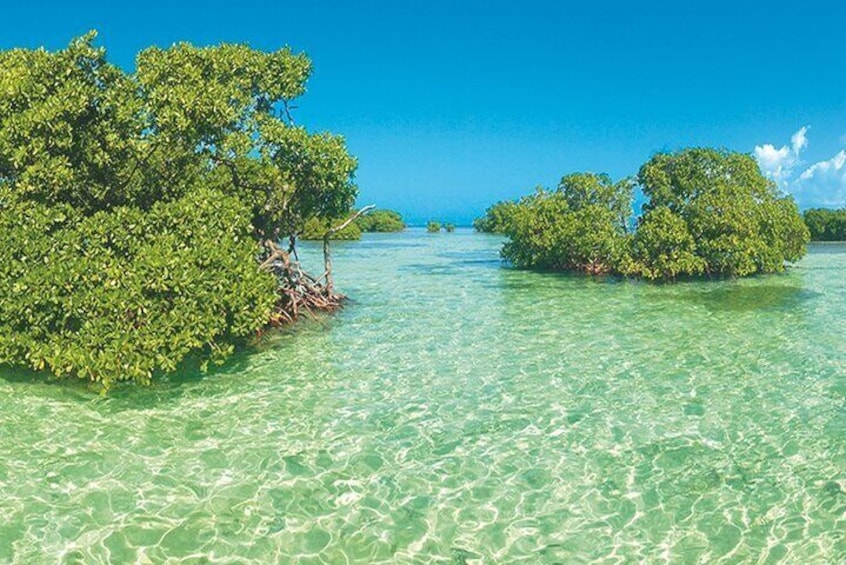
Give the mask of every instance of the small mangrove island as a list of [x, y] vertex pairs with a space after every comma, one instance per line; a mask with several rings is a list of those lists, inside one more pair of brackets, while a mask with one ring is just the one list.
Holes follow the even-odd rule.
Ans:
[[[540, 189], [516, 202], [499, 202], [474, 224], [478, 231], [500, 233], [508, 237], [501, 256], [517, 267], [585, 273], [622, 275], [667, 282], [680, 277], [736, 277], [784, 271], [785, 263], [799, 261], [811, 236], [792, 197], [781, 193], [774, 182], [764, 176], [751, 155], [706, 148], [697, 148], [656, 155], [642, 166], [636, 178], [614, 182], [606, 174], [576, 173], [563, 176], [556, 191]], [[641, 214], [632, 220], [633, 190], [639, 185], [645, 199]]]
[[[360, 240], [363, 233], [393, 233], [403, 231], [406, 227], [401, 215], [397, 212], [392, 210], [374, 209], [366, 214], [358, 215], [341, 230], [333, 231], [330, 235], [331, 240]], [[315, 216], [307, 220], [298, 238], [305, 240], [323, 240], [331, 227], [338, 224], [341, 220], [334, 218], [320, 218]], [[354, 214], [350, 214], [347, 219]]]
[[846, 208], [839, 209], [815, 208], [806, 210], [803, 214], [803, 218], [809, 230], [811, 241], [846, 241]]

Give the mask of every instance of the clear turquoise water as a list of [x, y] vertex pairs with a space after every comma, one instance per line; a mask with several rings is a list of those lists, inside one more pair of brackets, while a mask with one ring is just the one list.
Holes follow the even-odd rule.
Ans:
[[846, 246], [816, 246], [789, 274], [738, 281], [655, 286], [513, 271], [498, 264], [498, 238], [465, 232], [433, 235], [415, 231], [336, 246], [337, 281], [355, 300], [341, 315], [280, 335], [216, 373], [145, 388], [118, 389], [105, 399], [6, 370], [0, 391], [0, 562], [159, 563], [170, 562], [395, 563], [745, 562], [836, 563], [846, 558]]

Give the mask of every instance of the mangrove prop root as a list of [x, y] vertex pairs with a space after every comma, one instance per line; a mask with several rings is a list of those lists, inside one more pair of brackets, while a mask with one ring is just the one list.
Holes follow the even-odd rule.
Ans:
[[333, 312], [343, 307], [345, 297], [341, 294], [333, 292], [331, 284], [326, 284], [326, 275], [316, 278], [304, 271], [298, 261], [292, 260], [290, 253], [271, 241], [265, 242], [266, 256], [260, 265], [261, 269], [271, 272], [277, 280], [277, 301], [268, 324], [277, 327], [293, 323], [302, 316], [317, 320], [317, 314]]
[[272, 327], [293, 323], [303, 314], [313, 319], [317, 319], [316, 312], [333, 312], [343, 307], [345, 296], [334, 291], [330, 245], [330, 240], [334, 234], [342, 230], [358, 218], [374, 209], [376, 205], [369, 205], [360, 209], [339, 225], [330, 228], [323, 236], [324, 273], [316, 278], [303, 271], [297, 259], [295, 237], [289, 237], [289, 250], [285, 250], [272, 240], [264, 241], [265, 255], [259, 268], [273, 273], [278, 282], [278, 298], [269, 323]]

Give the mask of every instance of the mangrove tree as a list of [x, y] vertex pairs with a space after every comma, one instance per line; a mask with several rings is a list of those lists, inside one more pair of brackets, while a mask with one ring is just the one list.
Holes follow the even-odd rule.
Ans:
[[[242, 45], [196, 47], [186, 43], [141, 51], [131, 74], [110, 63], [91, 32], [58, 51], [15, 49], [0, 52], [0, 231], [0, 362], [93, 381], [105, 388], [119, 380], [148, 383], [155, 374], [171, 372], [191, 354], [218, 363], [270, 323], [290, 322], [299, 312], [337, 307], [340, 298], [332, 292], [331, 273], [314, 278], [303, 271], [289, 255], [308, 218], [347, 216], [358, 192], [352, 178], [357, 164], [338, 135], [311, 132], [294, 122], [291, 103], [303, 94], [312, 65], [306, 56], [285, 48], [268, 54]], [[280, 240], [290, 238], [287, 250]]]
[[606, 175], [581, 173], [564, 176], [556, 191], [539, 190], [510, 207], [501, 227], [508, 239], [502, 250], [502, 256], [518, 267], [628, 275], [654, 280], [671, 280], [681, 276], [703, 275], [736, 277], [783, 271], [786, 262], [795, 262], [804, 255], [809, 233], [792, 198], [780, 192], [775, 183], [764, 177], [752, 156], [721, 150], [695, 148], [672, 153], [657, 154], [641, 167], [636, 179], [645, 197], [641, 216], [631, 220], [634, 182], [627, 179], [615, 183]]

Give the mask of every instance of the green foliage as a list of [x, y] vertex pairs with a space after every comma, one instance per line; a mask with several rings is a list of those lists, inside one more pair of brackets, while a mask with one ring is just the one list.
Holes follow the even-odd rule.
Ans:
[[224, 45], [200, 48], [182, 43], [167, 49], [151, 48], [138, 55], [136, 78], [149, 116], [146, 140], [151, 144], [154, 155], [159, 147], [166, 151], [166, 168], [170, 169], [174, 162], [181, 171], [180, 178], [190, 178], [194, 171], [211, 169], [209, 181], [222, 190], [233, 192], [253, 206], [254, 224], [261, 232], [269, 235], [280, 229], [285, 234], [298, 234], [307, 219], [314, 216], [337, 217], [348, 212], [358, 191], [351, 181], [357, 162], [347, 153], [342, 138], [325, 133], [311, 134], [301, 127], [295, 127], [285, 111], [290, 101], [302, 94], [311, 71], [310, 61], [303, 55], [293, 54], [288, 47], [272, 53], [263, 53], [241, 45]]
[[506, 234], [509, 238], [502, 251], [503, 257], [518, 267], [587, 272], [595, 274], [611, 272], [617, 269], [624, 246], [625, 238], [615, 211], [586, 199], [574, 202], [564, 190], [551, 192], [540, 189], [534, 194], [523, 198], [515, 207], [506, 226]]
[[763, 176], [755, 160], [749, 155], [710, 149], [695, 148], [672, 154], [658, 154], [640, 168], [638, 179], [648, 200], [645, 211], [665, 207], [684, 221], [696, 244], [696, 253], [704, 262], [704, 274], [722, 276], [742, 276], [783, 271], [785, 261], [795, 261], [802, 257], [809, 235], [791, 197], [779, 194], [775, 184]]
[[58, 52], [16, 49], [0, 53], [0, 180], [13, 184], [16, 194], [41, 203], [69, 203], [87, 214], [123, 204], [148, 208], [157, 201], [178, 198], [201, 184], [235, 196], [252, 206], [254, 227], [268, 235], [278, 231], [297, 234], [311, 216], [338, 217], [348, 213], [358, 191], [352, 180], [357, 163], [346, 151], [342, 138], [324, 133], [313, 134], [293, 125], [283, 108], [304, 92], [311, 67], [307, 58], [287, 48], [268, 54], [238, 44], [199, 48], [183, 43], [166, 49], [150, 48], [138, 54], [136, 73], [127, 74], [106, 62], [105, 49], [93, 47], [94, 33], [90, 33]]
[[436, 233], [440, 232], [441, 228], [441, 224], [439, 222], [435, 221], [429, 221], [427, 224], [427, 232], [432, 233]]
[[624, 232], [628, 232], [628, 221], [632, 214], [632, 201], [634, 184], [633, 180], [627, 178], [614, 183], [607, 174], [581, 173], [575, 173], [563, 176], [557, 189], [563, 194], [572, 210], [577, 210], [592, 205], [609, 210], [613, 215], [616, 226]]
[[117, 207], [85, 217], [68, 205], [52, 206], [24, 201], [9, 203], [0, 215], [0, 228], [6, 239], [0, 250], [0, 277], [11, 284], [0, 284], [0, 362], [27, 365], [36, 370], [49, 370], [55, 377], [76, 377], [100, 383], [104, 388], [121, 379], [149, 383], [155, 372], [172, 372], [190, 352], [198, 352], [218, 363], [231, 353], [235, 344], [251, 335], [267, 321], [275, 300], [275, 279], [255, 267], [259, 247], [251, 235], [250, 210], [235, 198], [204, 189], [180, 199], [156, 204], [147, 212], [127, 207]]
[[200, 48], [185, 44], [142, 50], [131, 75], [108, 63], [104, 49], [95, 46], [93, 31], [60, 51], [14, 49], [0, 52], [0, 229], [0, 361], [49, 370], [56, 376], [75, 376], [107, 385], [126, 378], [147, 383], [155, 373], [172, 371], [187, 355], [197, 351], [218, 362], [266, 323], [278, 293], [272, 276], [258, 270], [259, 240], [302, 232], [307, 218], [346, 216], [358, 191], [352, 180], [356, 165], [340, 137], [296, 127], [288, 111], [290, 102], [303, 94], [312, 67], [308, 58], [287, 48], [269, 53], [229, 44]]
[[484, 216], [476, 219], [473, 223], [474, 229], [479, 232], [486, 233], [504, 233], [506, 230], [506, 226], [509, 219], [517, 204], [512, 201], [501, 201], [487, 208]]
[[406, 226], [400, 214], [394, 211], [388, 210], [375, 210], [359, 217], [354, 221], [362, 232], [398, 232], [404, 230]]
[[816, 241], [846, 241], [846, 209], [835, 210], [818, 208], [806, 210], [803, 216], [805, 223], [809, 229], [811, 240]]
[[116, 207], [136, 200], [140, 188], [128, 182], [133, 166], [132, 159], [139, 151], [139, 139], [144, 128], [143, 106], [132, 79], [105, 61], [105, 51], [92, 45], [93, 33], [72, 42], [67, 49], [54, 53], [43, 50], [14, 49], [0, 52], [0, 182], [13, 184], [16, 193], [34, 202], [47, 203], [67, 203], [86, 211], [101, 210], [104, 199]]
[[[314, 217], [307, 220], [299, 239], [308, 240], [322, 240], [331, 227], [343, 223], [343, 219], [330, 220]], [[331, 240], [357, 240], [361, 239], [362, 233], [357, 223], [354, 221], [343, 229], [334, 233], [330, 237]]]
[[627, 235], [633, 184], [627, 179], [614, 184], [607, 175], [575, 174], [564, 176], [556, 192], [540, 190], [509, 208], [503, 231], [509, 238], [502, 251], [503, 257], [519, 267], [633, 275], [652, 280], [672, 280], [680, 276], [742, 276], [783, 271], [785, 262], [795, 262], [803, 256], [809, 235], [792, 198], [779, 193], [774, 184], [763, 176], [752, 156], [710, 149], [689, 149], [673, 154], [658, 154], [640, 168], [638, 180], [648, 200], [633, 235]]
[[681, 275], [693, 275], [702, 273], [705, 266], [704, 260], [696, 255], [696, 244], [683, 219], [673, 213], [665, 205], [651, 210], [643, 216], [631, 241], [630, 253], [623, 265], [622, 271], [626, 274], [642, 277], [651, 280], [672, 280]]
[[453, 233], [455, 230], [455, 225], [451, 223], [447, 223], [444, 227], [446, 232], [451, 233]]

